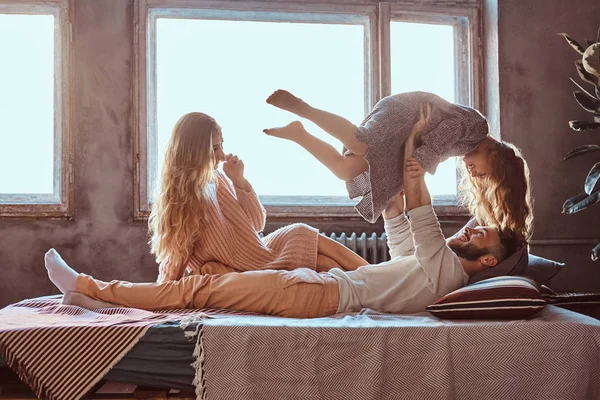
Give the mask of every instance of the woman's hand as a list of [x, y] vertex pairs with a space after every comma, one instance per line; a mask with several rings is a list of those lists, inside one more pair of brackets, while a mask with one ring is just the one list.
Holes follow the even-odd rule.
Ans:
[[243, 161], [236, 156], [229, 153], [224, 159], [223, 170], [226, 175], [232, 182], [236, 187], [247, 191], [251, 191], [251, 186], [244, 176], [244, 166]]

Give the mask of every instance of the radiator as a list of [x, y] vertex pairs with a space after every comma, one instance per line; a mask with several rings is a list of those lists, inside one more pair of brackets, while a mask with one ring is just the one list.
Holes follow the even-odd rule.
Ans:
[[390, 257], [387, 242], [387, 237], [385, 233], [379, 236], [374, 232], [368, 235], [365, 232], [358, 234], [354, 232], [349, 235], [342, 233], [339, 235], [332, 233], [329, 235], [325, 235], [349, 248], [362, 257], [371, 264], [374, 264], [390, 260]]

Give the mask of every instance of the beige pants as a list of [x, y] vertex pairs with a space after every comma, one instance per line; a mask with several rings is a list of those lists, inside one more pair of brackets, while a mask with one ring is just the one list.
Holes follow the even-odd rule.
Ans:
[[83, 274], [78, 275], [76, 286], [77, 292], [102, 301], [125, 306], [149, 310], [192, 308], [219, 308], [286, 317], [308, 318], [329, 316], [337, 312], [339, 301], [338, 285], [336, 279], [326, 273], [320, 273], [304, 268], [289, 270], [265, 270], [219, 275], [192, 275], [177, 281], [169, 281], [161, 283], [133, 283], [122, 281], [103, 282]]

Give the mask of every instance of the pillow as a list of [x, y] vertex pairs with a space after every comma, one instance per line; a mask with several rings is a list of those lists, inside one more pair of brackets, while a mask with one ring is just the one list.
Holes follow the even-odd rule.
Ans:
[[564, 268], [566, 264], [558, 262], [548, 259], [531, 254], [528, 255], [528, 265], [523, 274], [528, 276], [535, 280], [540, 285], [548, 283], [559, 272]]
[[558, 293], [552, 292], [547, 294], [542, 293], [543, 298], [550, 304], [596, 318], [596, 319], [600, 319], [600, 293]]
[[495, 266], [479, 272], [470, 277], [468, 283], [471, 284], [487, 279], [500, 276], [515, 275], [527, 275], [526, 271], [528, 267], [528, 252], [526, 246], [518, 250], [513, 254]]
[[425, 309], [438, 318], [453, 319], [520, 319], [528, 317], [542, 310], [547, 304], [541, 295], [536, 283], [531, 278], [516, 276], [501, 276], [487, 279], [464, 287], [447, 294]]
[[469, 278], [469, 284], [493, 277], [499, 276], [512, 275], [526, 276], [531, 278], [539, 285], [548, 284], [553, 277], [565, 267], [565, 264], [551, 260], [528, 253], [527, 247], [523, 247], [494, 267], [489, 268], [474, 275]]

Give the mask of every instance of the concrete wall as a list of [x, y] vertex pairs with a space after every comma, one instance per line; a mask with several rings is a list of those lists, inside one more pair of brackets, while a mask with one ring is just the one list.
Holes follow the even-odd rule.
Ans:
[[[558, 33], [567, 32], [581, 43], [587, 38], [594, 39], [600, 24], [600, 2], [593, 0], [498, 0], [498, 39], [500, 124], [502, 137], [520, 147], [529, 164], [535, 199], [535, 228], [533, 253], [567, 262], [568, 266], [553, 280], [553, 288], [562, 290], [600, 291], [600, 263], [590, 262], [591, 244], [567, 244], [565, 240], [587, 242], [600, 237], [600, 206], [572, 215], [560, 215], [564, 200], [583, 191], [583, 182], [591, 166], [599, 160], [597, 154], [563, 162], [564, 154], [581, 144], [600, 143], [600, 131], [574, 132], [568, 127], [568, 120], [592, 118], [577, 105], [572, 95], [574, 87], [568, 77], [579, 79], [573, 63], [579, 56]], [[556, 241], [549, 245], [534, 245], [541, 240]]]
[[48, 248], [55, 247], [73, 267], [105, 279], [156, 280], [156, 268], [153, 257], [148, 252], [146, 223], [130, 223], [133, 213], [132, 131], [131, 119], [132, 101], [130, 90], [132, 86], [133, 38], [133, 2], [118, 0], [101, 1], [89, 0], [76, 0], [75, 4], [72, 51], [73, 55], [73, 120], [75, 148], [74, 171], [75, 198], [74, 219], [70, 221], [0, 220], [0, 264], [3, 271], [0, 283], [0, 306], [25, 298], [56, 293], [56, 289], [47, 279], [42, 256]]
[[[56, 247], [68, 262], [79, 270], [105, 280], [116, 279], [151, 281], [156, 278], [157, 267], [147, 245], [147, 228], [145, 223], [133, 222], [132, 139], [132, 120], [133, 2], [129, 0], [76, 0], [74, 12], [73, 55], [73, 102], [75, 153], [75, 218], [70, 221], [0, 220], [0, 267], [3, 271], [0, 283], [0, 307], [24, 298], [57, 293], [47, 278], [43, 264], [43, 254], [50, 247]], [[598, 142], [598, 133], [573, 133], [567, 126], [567, 120], [588, 117], [572, 100], [569, 76], [576, 77], [572, 62], [576, 55], [556, 33], [565, 31], [577, 38], [593, 37], [600, 22], [600, 3], [595, 0], [502, 0], [497, 4], [491, 0], [486, 0], [487, 6], [498, 7], [497, 51], [493, 46], [488, 49], [499, 61], [497, 89], [500, 103], [491, 103], [489, 109], [500, 106], [500, 116], [495, 123], [501, 126], [503, 138], [521, 147], [530, 165], [536, 200], [536, 231], [534, 240], [588, 239], [600, 237], [600, 207], [572, 216], [560, 216], [561, 206], [565, 198], [580, 191], [583, 179], [592, 164], [593, 157], [562, 164], [562, 157], [567, 151], [580, 144]], [[600, 265], [589, 262], [589, 245], [533, 245], [532, 251], [540, 255], [568, 262], [569, 266], [552, 282], [555, 288], [566, 290], [600, 290]], [[344, 221], [306, 221], [326, 231], [382, 230], [381, 224], [366, 225], [358, 219]], [[461, 221], [444, 223], [445, 232], [455, 231]], [[270, 220], [270, 230], [287, 222]], [[485, 69], [493, 74], [495, 68], [489, 66]]]

